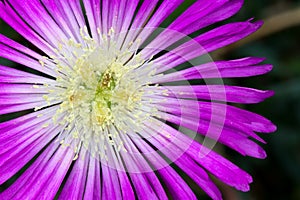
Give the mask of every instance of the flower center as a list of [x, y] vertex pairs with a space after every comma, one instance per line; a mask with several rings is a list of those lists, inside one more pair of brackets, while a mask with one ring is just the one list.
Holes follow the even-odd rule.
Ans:
[[[114, 123], [116, 117], [114, 114], [119, 111], [127, 109], [132, 110], [135, 105], [134, 104], [138, 102], [142, 93], [138, 89], [134, 80], [127, 78], [131, 77], [126, 73], [133, 72], [132, 66], [128, 68], [118, 61], [113, 61], [105, 67], [97, 64], [94, 67], [92, 58], [89, 56], [84, 61], [75, 66], [75, 70], [67, 90], [65, 100], [62, 105], [62, 109], [67, 108], [69, 112], [81, 118], [86, 124], [86, 126], [92, 126], [94, 131], [101, 129]], [[100, 54], [97, 50], [93, 53]]]
[[[136, 54], [136, 49], [130, 48], [121, 51], [116, 42], [108, 37], [100, 37], [101, 41], [95, 41], [82, 31], [81, 34], [84, 42], [78, 43], [71, 40], [64, 43], [57, 51], [59, 56], [54, 56], [47, 60], [55, 64], [53, 68], [57, 69], [57, 76], [55, 85], [46, 85], [49, 89], [49, 94], [44, 96], [45, 100], [50, 104], [54, 101], [60, 101], [59, 108], [56, 115], [53, 118], [55, 124], [59, 123], [62, 127], [59, 137], [59, 140], [63, 145], [72, 146], [77, 153], [83, 144], [93, 155], [100, 154], [101, 158], [106, 156], [105, 152], [109, 144], [112, 147], [117, 151], [126, 150], [121, 139], [118, 135], [138, 129], [140, 125], [141, 120], [147, 120], [151, 114], [140, 111], [142, 107], [142, 97], [145, 92], [144, 88], [149, 86], [147, 82], [154, 72], [146, 67], [147, 63]], [[45, 61], [40, 62], [45, 65]], [[143, 66], [143, 70], [139, 69]]]

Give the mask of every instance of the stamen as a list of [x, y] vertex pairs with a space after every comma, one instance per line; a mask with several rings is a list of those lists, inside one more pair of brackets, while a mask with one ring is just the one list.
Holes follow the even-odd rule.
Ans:
[[53, 118], [53, 123], [61, 125], [60, 144], [74, 148], [75, 155], [74, 160], [78, 159], [78, 148], [84, 147], [91, 151], [91, 155], [100, 155], [101, 158], [106, 158], [107, 145], [116, 150], [127, 152], [119, 135], [124, 134], [140, 129], [141, 121], [146, 120], [151, 116], [155, 116], [156, 110], [143, 111], [142, 99], [145, 93], [150, 94], [147, 90], [149, 81], [155, 73], [149, 61], [145, 61], [137, 52], [137, 47], [133, 48], [133, 42], [127, 49], [120, 51], [114, 39], [116, 35], [114, 29], [110, 29], [108, 35], [102, 35], [100, 28], [96, 28], [100, 37], [98, 42], [89, 36], [87, 27], [80, 28], [81, 43], [75, 42], [73, 38], [58, 45], [57, 55], [45, 59], [47, 62], [40, 60], [41, 65], [48, 67], [49, 64], [55, 63], [57, 71], [56, 84], [44, 85], [49, 93], [43, 96], [47, 105], [51, 104], [55, 101], [60, 103], [59, 108]]

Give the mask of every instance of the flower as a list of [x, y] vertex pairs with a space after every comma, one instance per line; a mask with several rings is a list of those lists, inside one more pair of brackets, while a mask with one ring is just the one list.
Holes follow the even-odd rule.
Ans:
[[[226, 102], [247, 104], [260, 102], [273, 95], [273, 91], [264, 91], [242, 87], [223, 85], [222, 78], [246, 77], [264, 74], [271, 70], [272, 66], [260, 64], [264, 59], [251, 57], [227, 61], [217, 61], [207, 60], [208, 53], [239, 40], [256, 31], [263, 23], [250, 21], [231, 23], [218, 27], [192, 38], [187, 36], [231, 16], [241, 8], [243, 0], [190, 1], [190, 6], [164, 29], [159, 28], [184, 1], [180, 0], [147, 0], [143, 1], [129, 0], [62, 0], [6, 0], [0, 2], [0, 17], [39, 50], [33, 50], [0, 34], [0, 56], [20, 64], [18, 69], [0, 65], [0, 115], [17, 113], [19, 117], [0, 123], [0, 163], [1, 169], [0, 184], [4, 184], [13, 177], [17, 179], [12, 184], [0, 193], [0, 199], [96, 199], [168, 199], [168, 194], [175, 199], [196, 199], [195, 195], [184, 179], [169, 165], [172, 163], [188, 176], [213, 199], [222, 199], [221, 193], [209, 176], [211, 174], [224, 183], [242, 191], [248, 191], [252, 179], [250, 175], [211, 149], [214, 145], [209, 138], [228, 146], [243, 155], [258, 158], [266, 158], [265, 152], [254, 140], [264, 142], [255, 132], [269, 133], [275, 131], [275, 126], [268, 120], [254, 113], [226, 104]], [[202, 143], [194, 138], [204, 135]], [[201, 58], [200, 63], [194, 58]]]

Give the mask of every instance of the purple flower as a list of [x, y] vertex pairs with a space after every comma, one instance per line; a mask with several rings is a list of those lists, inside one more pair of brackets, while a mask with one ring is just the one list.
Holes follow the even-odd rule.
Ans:
[[223, 25], [192, 38], [187, 35], [230, 17], [242, 7], [243, 0], [200, 0], [193, 3], [178, 17], [163, 29], [158, 28], [182, 4], [184, 0], [101, 0], [77, 0], [9, 0], [0, 2], [0, 17], [36, 47], [36, 52], [0, 34], [0, 56], [20, 64], [18, 69], [0, 65], [0, 115], [18, 113], [19, 117], [0, 123], [0, 185], [7, 182], [13, 177], [17, 178], [10, 186], [0, 193], [0, 199], [100, 199], [168, 199], [168, 194], [175, 199], [196, 199], [195, 195], [184, 179], [169, 165], [172, 163], [188, 176], [213, 199], [223, 199], [220, 192], [208, 174], [212, 175], [226, 184], [242, 191], [248, 191], [252, 179], [250, 175], [212, 150], [217, 141], [233, 149], [242, 155], [258, 158], [266, 158], [265, 152], [254, 140], [265, 143], [255, 132], [267, 133], [275, 131], [276, 127], [268, 120], [254, 113], [226, 104], [226, 102], [248, 104], [257, 103], [273, 95], [273, 91], [264, 91], [242, 87], [223, 85], [222, 78], [249, 77], [263, 74], [271, 71], [272, 65], [260, 64], [264, 59], [251, 57], [227, 61], [211, 61], [207, 53], [242, 39], [260, 28], [262, 22], [245, 21]]

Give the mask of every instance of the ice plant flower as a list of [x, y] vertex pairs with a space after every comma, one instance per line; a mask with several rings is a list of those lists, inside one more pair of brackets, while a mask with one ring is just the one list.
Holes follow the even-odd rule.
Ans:
[[[225, 61], [196, 61], [208, 53], [246, 37], [260, 28], [262, 22], [244, 21], [220, 26], [191, 38], [187, 36], [235, 14], [243, 4], [243, 0], [197, 0], [193, 1], [175, 0], [34, 0], [0, 0], [0, 17], [33, 45], [31, 49], [0, 34], [0, 56], [19, 64], [19, 67], [0, 66], [0, 114], [8, 116], [13, 113], [19, 117], [0, 123], [0, 185], [6, 185], [5, 189], [1, 188], [0, 199], [167, 199], [171, 197], [175, 199], [193, 199], [197, 198], [185, 179], [179, 175], [186, 174], [205, 192], [213, 199], [222, 199], [221, 193], [209, 175], [213, 176], [228, 185], [242, 191], [248, 191], [252, 179], [250, 175], [211, 149], [207, 138], [220, 142], [243, 155], [258, 158], [266, 158], [265, 151], [254, 141], [265, 142], [256, 134], [273, 132], [276, 128], [270, 121], [254, 113], [226, 104], [226, 102], [247, 104], [260, 102], [272, 95], [272, 91], [264, 91], [242, 87], [225, 85], [208, 81], [225, 78], [246, 77], [264, 74], [271, 70], [272, 66], [260, 64], [264, 59], [251, 57]], [[184, 2], [190, 5], [179, 16], [171, 15]], [[204, 140], [199, 142], [200, 135], [204, 136]], [[197, 135], [190, 136], [191, 131]], [[174, 169], [175, 165], [181, 173]], [[167, 28], [159, 29], [163, 25]]]

